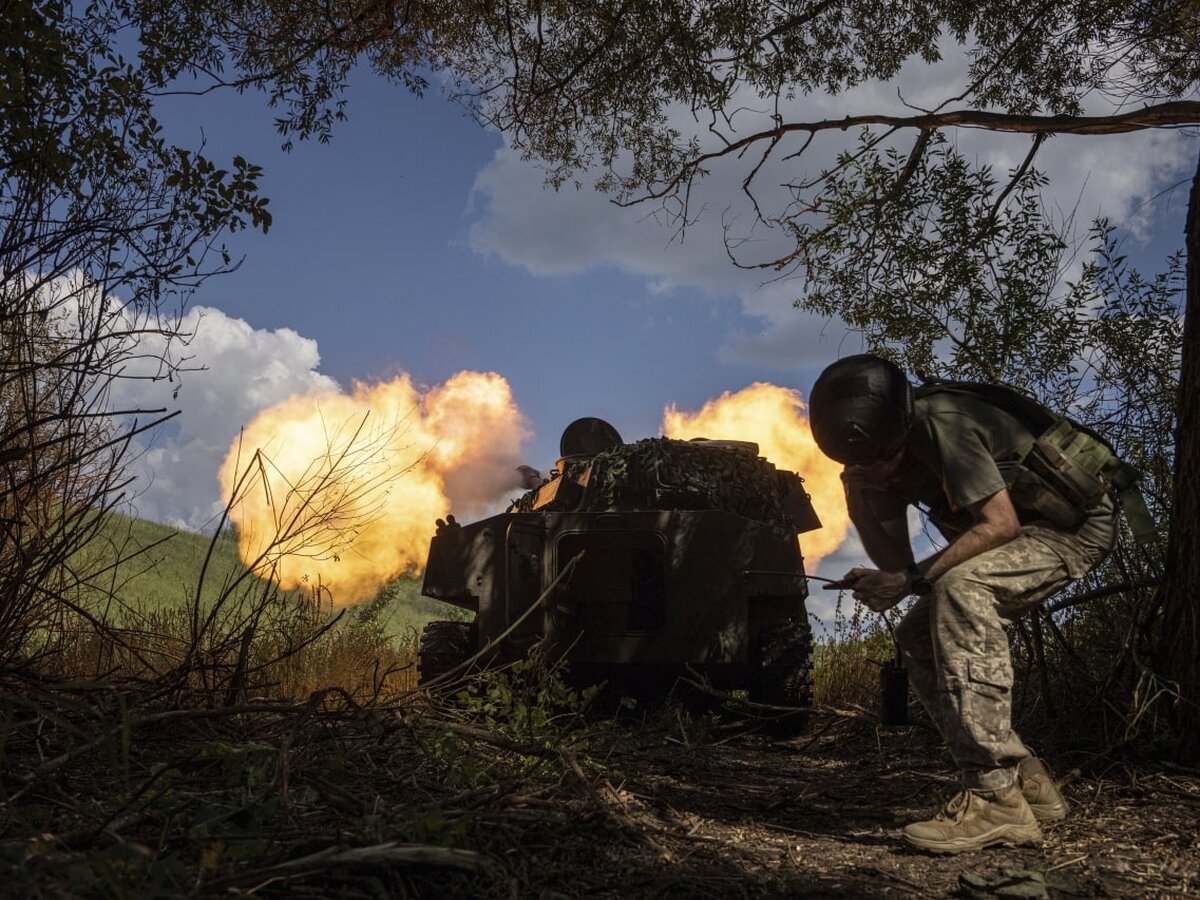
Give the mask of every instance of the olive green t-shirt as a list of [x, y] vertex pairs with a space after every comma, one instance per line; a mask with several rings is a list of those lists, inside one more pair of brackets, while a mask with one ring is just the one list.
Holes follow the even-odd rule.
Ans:
[[[915, 503], [925, 508], [934, 524], [951, 540], [970, 526], [974, 520], [966, 508], [995, 494], [1006, 486], [1003, 470], [1014, 463], [1015, 452], [1034, 437], [1029, 428], [1013, 415], [977, 397], [961, 393], [933, 392], [914, 401], [914, 417], [905, 455], [899, 470], [890, 481], [894, 489], [910, 503]], [[1036, 516], [1017, 508], [1023, 524], [1034, 521]]]
[[[926, 511], [930, 520], [950, 542], [974, 523], [968, 507], [989, 497], [1006, 487], [1005, 472], [1017, 464], [1016, 451], [1035, 437], [1028, 426], [1012, 414], [968, 393], [933, 392], [915, 400], [913, 425], [899, 470], [888, 480], [893, 501], [919, 505]], [[1037, 513], [1014, 504], [1022, 526], [1037, 526], [1030, 532], [1060, 554], [1072, 577], [1082, 577], [1111, 547], [1115, 538], [1115, 507], [1107, 495], [1088, 513], [1080, 526], [1069, 533], [1048, 525]]]

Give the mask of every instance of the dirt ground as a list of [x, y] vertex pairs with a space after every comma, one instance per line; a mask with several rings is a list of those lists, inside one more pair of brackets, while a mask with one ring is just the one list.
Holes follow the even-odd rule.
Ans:
[[142, 717], [124, 754], [77, 726], [52, 745], [53, 726], [10, 737], [0, 781], [7, 789], [0, 807], [0, 895], [40, 898], [312, 897], [316, 898], [479, 897], [512, 900], [531, 898], [943, 897], [1200, 897], [1200, 772], [1114, 753], [1049, 755], [1073, 810], [1067, 821], [1048, 828], [1042, 846], [939, 857], [908, 850], [897, 835], [902, 824], [931, 814], [957, 790], [947, 758], [927, 726], [880, 729], [872, 716], [818, 712], [803, 736], [778, 742], [727, 719], [694, 718], [677, 709], [633, 722], [591, 723], [595, 738], [581, 739], [578, 728], [550, 732], [550, 742], [536, 743], [511, 726], [504, 734], [431, 708], [267, 707], [184, 709]]
[[908, 850], [897, 837], [902, 824], [930, 815], [957, 787], [943, 752], [924, 728], [881, 729], [867, 720], [818, 717], [806, 736], [780, 743], [755, 735], [712, 735], [700, 742], [685, 735], [658, 735], [653, 743], [624, 746], [610, 761], [624, 779], [596, 796], [608, 812], [582, 807], [564, 822], [557, 839], [540, 846], [536, 825], [522, 837], [515, 893], [543, 896], [804, 897], [891, 896], [1126, 897], [1200, 895], [1200, 772], [1143, 763], [1133, 766], [1095, 758], [1055, 759], [1072, 811], [1067, 821], [1047, 828], [1042, 847], [990, 849], [948, 858]]

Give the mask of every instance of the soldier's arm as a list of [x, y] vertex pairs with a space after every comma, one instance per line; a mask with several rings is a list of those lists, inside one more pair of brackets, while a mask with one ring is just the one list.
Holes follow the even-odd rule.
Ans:
[[921, 563], [920, 567], [931, 581], [959, 564], [980, 554], [1010, 541], [1020, 533], [1020, 523], [1007, 489], [1001, 489], [990, 496], [966, 507], [974, 519], [973, 524], [939, 554]]
[[[1005, 543], [1019, 534], [1020, 524], [1007, 491], [1003, 490], [967, 507], [975, 519], [975, 523], [942, 551], [917, 564], [928, 580], [933, 580], [955, 566], [979, 554]], [[890, 567], [881, 565], [882, 571], [854, 568], [847, 575], [853, 582], [854, 598], [863, 602], [874, 611], [883, 612], [898, 603], [908, 593], [909, 581], [904, 564]]]

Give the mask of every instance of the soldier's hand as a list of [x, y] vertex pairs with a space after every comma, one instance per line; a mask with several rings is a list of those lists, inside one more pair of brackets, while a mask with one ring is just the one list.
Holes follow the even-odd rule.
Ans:
[[844, 580], [851, 582], [854, 599], [862, 602], [873, 611], [881, 613], [893, 607], [909, 593], [908, 579], [904, 572], [888, 572], [866, 568], [854, 568], [847, 573]]

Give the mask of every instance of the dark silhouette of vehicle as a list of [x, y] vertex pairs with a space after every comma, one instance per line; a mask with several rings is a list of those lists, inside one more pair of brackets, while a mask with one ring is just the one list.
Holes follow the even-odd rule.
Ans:
[[[432, 622], [422, 633], [418, 664], [424, 683], [444, 674], [486, 647], [488, 659], [509, 660], [525, 656], [536, 643], [555, 660], [565, 655], [569, 677], [584, 684], [605, 682], [623, 693], [646, 699], [665, 694], [689, 669], [719, 689], [747, 690], [751, 702], [780, 707], [809, 706], [811, 633], [805, 606], [807, 584], [797, 534], [821, 527], [800, 477], [759, 457], [757, 444], [735, 441], [649, 439], [626, 445], [611, 424], [589, 417], [568, 425], [559, 444], [562, 456], [549, 481], [518, 498], [505, 513], [463, 526], [452, 518], [440, 522], [430, 548], [422, 593], [476, 613], [473, 622]], [[779, 713], [775, 731], [794, 731], [803, 724], [804, 713]]]

